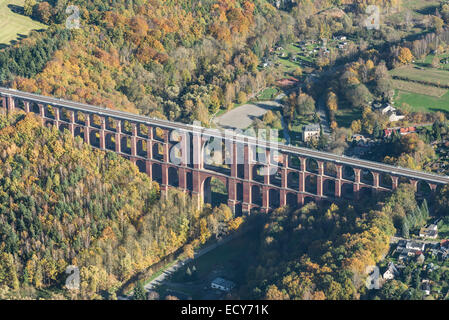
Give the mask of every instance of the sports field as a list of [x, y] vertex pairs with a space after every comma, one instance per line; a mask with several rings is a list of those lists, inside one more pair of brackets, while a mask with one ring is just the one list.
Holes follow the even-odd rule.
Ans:
[[24, 0], [0, 0], [0, 49], [2, 45], [8, 45], [12, 40], [16, 40], [22, 37], [26, 36], [33, 30], [37, 30], [46, 28], [46, 25], [40, 23], [31, 19], [31, 18], [15, 12], [14, 11], [22, 10], [23, 6]]

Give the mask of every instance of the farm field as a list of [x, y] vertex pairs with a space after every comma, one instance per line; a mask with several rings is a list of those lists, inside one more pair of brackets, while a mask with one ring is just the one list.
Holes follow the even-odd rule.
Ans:
[[392, 80], [394, 88], [403, 91], [408, 92], [425, 95], [439, 98], [441, 97], [448, 92], [448, 89], [441, 88], [433, 86], [420, 84], [418, 83], [408, 81], [398, 80]]
[[413, 65], [407, 66], [394, 69], [390, 72], [393, 77], [396, 76], [405, 79], [413, 81], [424, 81], [430, 84], [439, 85], [444, 85], [449, 86], [449, 72], [433, 68], [428, 68], [420, 67]]
[[33, 30], [37, 30], [46, 28], [47, 26], [36, 21], [35, 21], [28, 17], [12, 11], [13, 8], [23, 8], [24, 0], [0, 0], [0, 48], [9, 45], [13, 41], [25, 37]]
[[396, 90], [395, 97], [395, 105], [400, 106], [404, 103], [410, 105], [412, 111], [418, 111], [435, 112], [439, 111], [449, 113], [449, 91], [440, 98], [427, 95], [410, 92], [400, 91], [402, 90]]

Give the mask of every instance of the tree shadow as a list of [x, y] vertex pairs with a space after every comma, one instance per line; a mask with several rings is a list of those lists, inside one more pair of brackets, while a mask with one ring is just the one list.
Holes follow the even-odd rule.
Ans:
[[438, 111], [443, 113], [447, 118], [449, 115], [449, 111], [444, 109], [434, 107], [430, 107], [429, 109], [434, 112], [438, 112]]
[[24, 15], [24, 7], [22, 6], [20, 6], [12, 4], [8, 4], [7, 7], [13, 12], [19, 14]]

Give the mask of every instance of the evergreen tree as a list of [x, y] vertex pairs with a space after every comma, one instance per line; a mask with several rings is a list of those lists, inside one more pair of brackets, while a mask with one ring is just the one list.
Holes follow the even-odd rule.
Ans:
[[409, 227], [407, 219], [403, 219], [402, 221], [401, 232], [403, 238], [408, 238], [409, 236]]
[[135, 289], [134, 290], [134, 297], [133, 295], [134, 300], [146, 300], [146, 294], [142, 281], [138, 281]]

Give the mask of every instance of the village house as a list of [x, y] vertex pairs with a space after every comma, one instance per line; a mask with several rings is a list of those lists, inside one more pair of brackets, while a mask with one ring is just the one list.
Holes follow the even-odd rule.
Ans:
[[305, 125], [303, 129], [303, 141], [305, 142], [310, 140], [314, 138], [316, 138], [320, 136], [320, 126], [317, 124], [312, 124], [310, 125]]
[[406, 128], [400, 127], [395, 127], [393, 128], [388, 128], [384, 130], [384, 135], [387, 139], [389, 137], [394, 133], [392, 132], [397, 132], [401, 135], [406, 135], [412, 133], [416, 133], [416, 127], [404, 127]]
[[235, 283], [231, 281], [224, 279], [220, 277], [216, 277], [211, 283], [211, 288], [216, 289], [227, 292], [231, 291], [235, 286]]
[[395, 122], [403, 119], [406, 117], [403, 115], [398, 115], [397, 112], [396, 108], [395, 108], [389, 104], [386, 105], [386, 106], [380, 109], [381, 113], [388, 116], [390, 122]]
[[395, 277], [399, 275], [399, 271], [398, 270], [393, 262], [389, 262], [387, 270], [384, 272], [383, 277], [386, 280], [391, 280], [395, 278]]
[[438, 236], [438, 226], [434, 224], [432, 224], [427, 227], [424, 227], [420, 229], [419, 235], [420, 237], [425, 238], [436, 239]]

